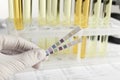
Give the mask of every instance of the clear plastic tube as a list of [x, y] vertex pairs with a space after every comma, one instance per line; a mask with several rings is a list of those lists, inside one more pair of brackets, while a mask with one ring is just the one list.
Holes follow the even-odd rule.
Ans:
[[[74, 21], [75, 25], [80, 26], [82, 28], [87, 28], [88, 26], [88, 20], [89, 8], [90, 0], [75, 0], [75, 20]], [[81, 48], [81, 52], [79, 53], [81, 58], [85, 58], [86, 48], [86, 43], [87, 37], [83, 36], [82, 39]]]
[[81, 15], [81, 10], [82, 0], [75, 0], [75, 9], [74, 22], [75, 25], [79, 25], [80, 27]]
[[60, 20], [59, 21], [60, 17], [59, 19], [60, 13], [60, 0], [52, 0], [52, 7], [51, 11], [52, 15], [52, 25], [57, 25], [58, 24]]
[[38, 6], [39, 4], [39, 24], [41, 25], [45, 25], [46, 23], [46, 19], [47, 11], [46, 13], [47, 5], [47, 0], [39, 0], [38, 4], [39, 2]]
[[13, 4], [14, 6], [14, 16], [15, 28], [18, 30], [23, 30], [24, 29], [23, 22], [23, 0], [14, 0]]
[[13, 1], [15, 0], [8, 0], [8, 2], [9, 8], [8, 6], [9, 10], [9, 19], [12, 20], [14, 19], [14, 12], [13, 8], [14, 10], [13, 5]]
[[[99, 25], [103, 25], [100, 27], [107, 28], [109, 26], [110, 18], [111, 10], [112, 0], [102, 0], [101, 3], [101, 10], [100, 15], [101, 13], [100, 18], [100, 20], [101, 24]], [[107, 48], [108, 36], [104, 35], [106, 36], [99, 36], [98, 39], [98, 43], [97, 56], [105, 56], [106, 50]]]
[[[100, 8], [101, 0], [91, 0], [90, 2], [90, 6], [89, 19], [89, 28], [96, 28], [98, 26], [99, 16], [100, 12]], [[87, 38], [87, 42], [86, 53], [86, 57], [95, 57], [96, 55], [97, 41], [97, 36], [88, 36]]]
[[50, 25], [57, 25], [59, 23], [59, 19], [60, 7], [60, 0], [47, 0], [47, 24]]
[[63, 19], [62, 23], [66, 25], [70, 25], [71, 23], [71, 17], [72, 5], [72, 0], [63, 0]]
[[31, 23], [32, 19], [32, 0], [24, 0], [24, 5], [23, 12], [24, 14], [23, 15], [24, 23], [26, 24], [27, 23]]
[[52, 22], [52, 0], [47, 0], [47, 24], [51, 24]]

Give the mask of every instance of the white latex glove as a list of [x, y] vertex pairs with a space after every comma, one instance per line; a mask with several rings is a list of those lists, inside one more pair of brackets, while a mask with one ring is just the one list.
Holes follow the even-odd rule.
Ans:
[[16, 73], [25, 69], [25, 68], [33, 66], [42, 61], [46, 58], [46, 54], [44, 50], [40, 50], [36, 45], [27, 41], [23, 39], [18, 37], [6, 36], [0, 36], [0, 80], [6, 80], [11, 76]]

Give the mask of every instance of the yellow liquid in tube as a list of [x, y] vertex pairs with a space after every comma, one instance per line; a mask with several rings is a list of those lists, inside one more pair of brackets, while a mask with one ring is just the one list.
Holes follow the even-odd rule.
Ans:
[[[101, 26], [102, 25], [101, 27], [105, 28], [106, 26], [106, 29], [109, 25], [109, 23], [111, 11], [112, 0], [102, 0], [101, 3], [101, 12], [100, 21], [102, 22]], [[98, 52], [98, 56], [105, 56], [106, 51], [107, 47], [108, 37], [107, 35], [103, 36], [99, 36], [99, 42], [98, 47], [99, 45], [98, 50], [97, 54]]]
[[[76, 26], [80, 26], [81, 16], [81, 6], [82, 0], [75, 0], [75, 8], [74, 19], [74, 23]], [[78, 45], [74, 45], [76, 46], [73, 46], [73, 53], [76, 54], [78, 53]], [[77, 39], [77, 36], [76, 36], [72, 38], [75, 39], [73, 40]]]
[[13, 0], [8, 0], [8, 2], [9, 8], [8, 6], [9, 10], [9, 19], [12, 20], [14, 19], [14, 12], [13, 8], [14, 10], [13, 5]]
[[71, 12], [72, 8], [71, 10], [72, 4], [72, 0], [63, 0], [63, 19], [62, 23], [66, 25], [70, 25], [71, 23]]
[[47, 24], [50, 25], [54, 25], [58, 24], [59, 20], [59, 10], [60, 4], [60, 0], [47, 0]]
[[39, 24], [41, 25], [45, 25], [46, 24], [47, 12], [46, 13], [47, 9], [46, 11], [47, 7], [46, 8], [47, 4], [47, 0], [39, 0], [38, 4], [39, 2], [38, 6], [39, 4]]
[[52, 0], [47, 0], [47, 24], [51, 24], [52, 22]]
[[[76, 54], [78, 53], [78, 44], [77, 44], [73, 46], [73, 53]], [[78, 37], [76, 36], [74, 36], [73, 39], [74, 40], [78, 39]]]
[[23, 16], [24, 22], [26, 24], [27, 23], [31, 23], [32, 19], [32, 0], [24, 0], [24, 9], [23, 14], [24, 12]]
[[81, 10], [82, 0], [75, 0], [75, 10], [74, 21], [75, 25], [79, 25], [80, 27], [81, 17]]
[[[82, 28], [87, 28], [88, 26], [88, 18], [89, 8], [90, 0], [75, 0], [75, 6], [76, 4], [75, 9], [75, 25], [78, 25]], [[86, 48], [86, 43], [87, 37], [83, 36], [82, 39], [81, 48], [81, 52], [80, 56], [81, 58], [85, 58]]]
[[23, 22], [23, 2], [22, 4], [23, 0], [14, 0], [13, 5], [14, 3], [14, 18], [15, 26], [16, 30], [23, 30], [24, 29]]
[[52, 23], [50, 24], [54, 25], [57, 25], [59, 23], [59, 19], [60, 7], [60, 0], [52, 0], [52, 7], [51, 11], [52, 19]]
[[[98, 27], [99, 16], [100, 12], [100, 8], [101, 0], [91, 0], [90, 2], [90, 6], [89, 19], [89, 28], [94, 28]], [[97, 36], [88, 36], [87, 39], [87, 44], [86, 53], [86, 57], [95, 57], [96, 55], [97, 39]]]

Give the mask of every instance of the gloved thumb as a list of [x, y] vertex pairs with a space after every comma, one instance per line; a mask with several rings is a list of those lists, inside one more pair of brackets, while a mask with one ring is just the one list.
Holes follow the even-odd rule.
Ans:
[[20, 56], [19, 61], [23, 63], [25, 66], [26, 67], [30, 67], [38, 63], [39, 62], [43, 62], [41, 61], [45, 60], [46, 56], [45, 50], [39, 50], [41, 49], [37, 50], [33, 49], [35, 50], [31, 50], [23, 53], [24, 54], [18, 55]]

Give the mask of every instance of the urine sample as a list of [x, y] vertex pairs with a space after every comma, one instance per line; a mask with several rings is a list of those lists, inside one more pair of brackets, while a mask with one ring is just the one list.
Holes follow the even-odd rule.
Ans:
[[[102, 0], [101, 3], [101, 10], [100, 15], [101, 13], [99, 20], [100, 18], [100, 23], [101, 21], [100, 25], [102, 25], [99, 27], [105, 28], [109, 27], [110, 18], [111, 10], [112, 0]], [[105, 36], [101, 35], [98, 37], [98, 44], [97, 55], [100, 56], [105, 56], [106, 51], [107, 49], [108, 37], [106, 34]]]
[[[99, 19], [100, 9], [101, 0], [91, 0], [90, 3], [90, 7], [89, 16], [89, 20], [88, 24], [89, 26], [87, 27], [92, 28], [97, 28], [98, 26]], [[95, 57], [96, 55], [97, 39], [97, 36], [88, 36], [87, 38], [87, 42], [86, 53], [86, 57]]]
[[[77, 44], [73, 46], [73, 51], [71, 51], [75, 54], [79, 53], [78, 52], [78, 44]], [[78, 36], [74, 36], [73, 39], [73, 40], [77, 40], [78, 38]]]
[[80, 27], [81, 22], [80, 24], [81, 20], [81, 10], [82, 0], [75, 0], [75, 9], [74, 20], [74, 24], [78, 26], [79, 25]]
[[59, 22], [60, 8], [60, 0], [47, 0], [47, 24], [50, 25], [57, 25]]
[[24, 29], [23, 22], [23, 0], [13, 0], [14, 12], [14, 21], [16, 30], [23, 30]]
[[63, 0], [63, 19], [62, 23], [66, 25], [70, 25], [71, 23], [71, 17], [72, 5], [72, 0]]
[[89, 15], [88, 16], [89, 12], [90, 2], [90, 0], [82, 0], [81, 9], [81, 17], [80, 26], [83, 28], [87, 28], [88, 27], [88, 23]]
[[[90, 0], [75, 0], [75, 17], [74, 21], [75, 25], [80, 26], [82, 28], [87, 28], [88, 26], [88, 21], [89, 17], [88, 19], [89, 15], [88, 17], [89, 12], [89, 8]], [[87, 37], [83, 36], [82, 38], [81, 49], [80, 57], [83, 58], [85, 58], [86, 48], [86, 43]]]
[[8, 2], [9, 8], [8, 6], [9, 10], [9, 19], [12, 20], [14, 19], [14, 14], [13, 1], [15, 0], [8, 0]]
[[52, 23], [50, 24], [55, 25], [59, 24], [60, 19], [59, 21], [60, 17], [59, 19], [60, 13], [60, 0], [52, 0], [52, 5], [51, 3], [52, 7], [51, 11], [52, 19]]
[[38, 1], [39, 5], [38, 3], [39, 7], [38, 10], [39, 8], [39, 19], [38, 17], [39, 21], [40, 26], [41, 25], [45, 25], [46, 24], [47, 12], [47, 3], [48, 5], [47, 0], [38, 0], [39, 2]]
[[32, 19], [32, 0], [24, 0], [23, 12], [24, 14], [23, 15], [23, 19], [25, 24], [31, 23]]

